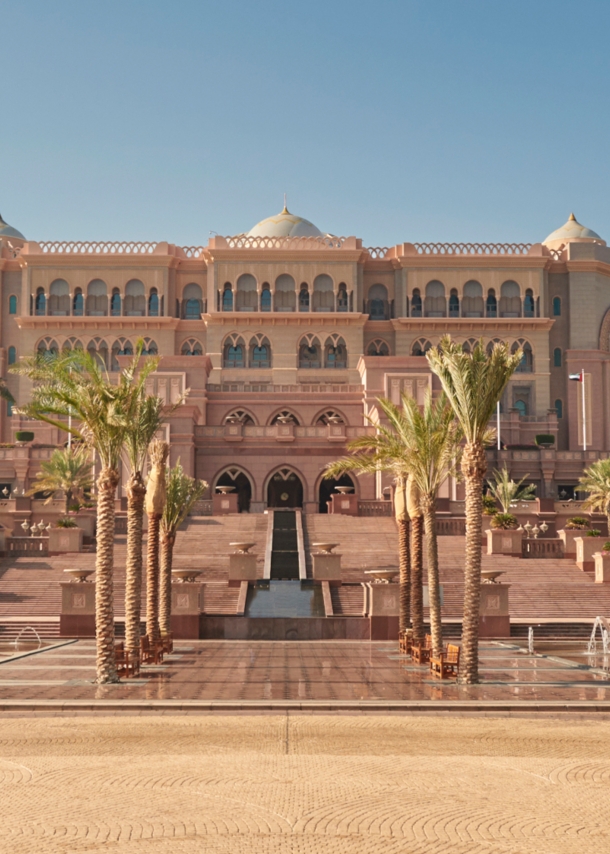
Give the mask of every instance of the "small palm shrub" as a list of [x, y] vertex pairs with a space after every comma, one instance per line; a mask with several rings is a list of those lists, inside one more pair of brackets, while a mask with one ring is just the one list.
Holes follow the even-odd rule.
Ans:
[[27, 443], [33, 441], [35, 436], [34, 432], [28, 431], [17, 431], [15, 434], [16, 441], [20, 443]]
[[610, 551], [610, 541], [608, 541], [603, 545], [602, 550], [607, 552]]
[[590, 523], [588, 519], [584, 517], [576, 516], [569, 518], [565, 524], [565, 529], [571, 529], [584, 530], [590, 528]]
[[56, 526], [60, 528], [73, 528], [77, 527], [77, 523], [73, 519], [67, 518], [61, 518], [57, 520]]
[[507, 513], [496, 513], [491, 520], [490, 527], [496, 529], [509, 530], [518, 528], [518, 519], [513, 514]]
[[550, 446], [554, 445], [555, 441], [555, 437], [551, 434], [537, 434], [535, 437], [535, 441], [536, 445], [541, 447]]
[[492, 516], [497, 513], [497, 505], [496, 501], [493, 497], [488, 495], [484, 495], [482, 501], [482, 511], [483, 515]]
[[590, 537], [598, 537], [601, 535], [601, 531], [596, 529], [591, 529], [587, 531], [585, 536]]

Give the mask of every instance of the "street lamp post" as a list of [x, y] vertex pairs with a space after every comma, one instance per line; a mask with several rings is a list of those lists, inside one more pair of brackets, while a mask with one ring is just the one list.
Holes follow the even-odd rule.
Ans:
[[587, 447], [587, 438], [586, 415], [585, 381], [585, 376], [584, 369], [583, 369], [577, 374], [568, 375], [570, 380], [581, 383], [581, 396], [583, 439], [583, 449], [586, 453]]

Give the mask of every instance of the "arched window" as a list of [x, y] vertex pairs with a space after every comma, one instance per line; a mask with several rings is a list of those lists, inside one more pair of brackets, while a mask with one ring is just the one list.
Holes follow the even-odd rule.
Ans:
[[9, 297], [9, 315], [17, 315], [17, 298], [14, 294]]
[[183, 342], [181, 349], [181, 355], [186, 356], [203, 356], [203, 348], [201, 343], [197, 340], [192, 338]]
[[329, 409], [322, 413], [316, 418], [315, 423], [317, 425], [340, 424], [345, 424], [345, 419], [340, 413], [333, 409]]
[[553, 309], [553, 316], [557, 317], [561, 316], [561, 297], [555, 296], [552, 303]]
[[43, 339], [38, 343], [37, 348], [37, 352], [41, 354], [58, 355], [59, 349], [57, 343], [54, 339], [48, 337]]
[[511, 348], [511, 353], [514, 353], [521, 349], [523, 354], [521, 361], [516, 370], [519, 373], [529, 373], [533, 372], [533, 353], [531, 345], [523, 339], [514, 342]]
[[145, 338], [142, 353], [143, 356], [157, 356], [159, 351], [157, 344], [154, 340], [149, 338]]
[[501, 285], [500, 306], [500, 317], [512, 318], [521, 316], [521, 293], [519, 285], [513, 281], [506, 281]]
[[84, 299], [82, 291], [80, 288], [76, 288], [73, 299], [73, 316], [83, 316], [84, 310]]
[[387, 288], [382, 284], [373, 284], [368, 291], [368, 302], [365, 306], [365, 313], [368, 313], [370, 320], [384, 320], [389, 319], [389, 305]]
[[16, 360], [16, 349], [13, 345], [8, 348], [8, 364], [11, 365], [15, 364]]
[[300, 343], [298, 357], [298, 367], [303, 369], [316, 368], [321, 368], [321, 348], [319, 340], [314, 336], [306, 336]]
[[143, 282], [137, 279], [133, 279], [128, 282], [125, 288], [124, 312], [126, 316], [145, 316], [145, 290]]
[[256, 423], [250, 413], [243, 409], [239, 409], [235, 410], [232, 410], [224, 419], [223, 423], [240, 423], [244, 425], [253, 425]]
[[525, 294], [524, 303], [524, 317], [532, 318], [535, 317], [535, 303], [532, 289], [527, 289]]
[[108, 363], [108, 348], [107, 344], [103, 339], [95, 338], [90, 341], [87, 347], [87, 351], [95, 358], [96, 358], [103, 367], [107, 369]]
[[563, 416], [563, 403], [561, 399], [556, 399], [554, 403], [555, 408], [558, 420], [559, 418], [560, 420]]
[[476, 339], [472, 338], [463, 342], [462, 347], [463, 352], [468, 353], [472, 353], [475, 347], [477, 346], [478, 342]]
[[35, 300], [35, 316], [42, 316], [46, 315], [46, 296], [43, 288], [39, 287], [37, 290]]
[[184, 288], [182, 294], [182, 317], [189, 320], [200, 319], [203, 311], [202, 288], [196, 283], [189, 283]]
[[431, 349], [432, 345], [430, 341], [422, 338], [415, 341], [412, 347], [412, 355], [419, 357], [425, 356], [426, 353]]
[[107, 287], [105, 282], [99, 279], [94, 279], [88, 285], [87, 291], [86, 314], [89, 316], [106, 316], [108, 313], [108, 306]]
[[381, 339], [376, 339], [368, 345], [367, 352], [367, 356], [389, 356], [390, 354], [389, 347], [387, 343]]
[[457, 289], [451, 289], [450, 293], [449, 302], [449, 317], [452, 317], [456, 318], [460, 316], [460, 306], [458, 294]]
[[223, 367], [228, 368], [245, 368], [245, 344], [243, 340], [240, 336], [234, 335], [225, 341], [223, 352]]
[[325, 346], [325, 355], [324, 364], [325, 368], [330, 368], [343, 369], [347, 367], [347, 351], [345, 343], [341, 337], [335, 336], [330, 336], [327, 340]]
[[121, 316], [121, 297], [120, 292], [118, 288], [114, 288], [112, 292], [110, 303], [110, 312], [111, 316]]
[[133, 346], [128, 339], [121, 338], [115, 341], [111, 350], [111, 364], [110, 371], [120, 371], [120, 366], [116, 356], [133, 356], [134, 352]]
[[411, 302], [411, 317], [422, 317], [422, 300], [419, 288], [417, 288], [413, 290]]
[[337, 297], [337, 312], [347, 312], [349, 307], [347, 291], [346, 285], [344, 283], [340, 283], [338, 292]]
[[514, 402], [514, 407], [519, 413], [521, 417], [527, 416], [528, 412], [528, 408], [526, 400], [521, 399], [516, 399]]
[[222, 300], [222, 311], [233, 311], [233, 294], [232, 289], [230, 283], [226, 283], [224, 287], [223, 295]]
[[281, 424], [287, 424], [291, 423], [297, 426], [301, 425], [298, 419], [290, 410], [285, 409], [275, 414], [270, 421], [270, 425]]
[[310, 307], [310, 301], [308, 285], [302, 282], [299, 294], [299, 311], [304, 312], [308, 312]]
[[62, 351], [69, 352], [75, 350], [83, 350], [83, 346], [81, 341], [78, 339], [73, 337], [65, 340], [62, 346]]
[[559, 348], [555, 348], [554, 351], [554, 367], [561, 367], [562, 365], [562, 350]]
[[313, 286], [313, 312], [333, 312], [335, 307], [334, 303], [335, 301], [334, 297], [333, 284], [331, 277], [323, 273], [315, 278]]
[[236, 310], [252, 312], [258, 310], [258, 300], [257, 283], [255, 277], [250, 274], [243, 274], [237, 279], [236, 286]]
[[150, 291], [148, 302], [148, 315], [155, 317], [159, 316], [159, 298], [158, 294], [157, 289], [153, 287]]
[[484, 313], [483, 294], [483, 290], [481, 285], [478, 281], [470, 280], [464, 284], [462, 304], [462, 317], [483, 317]]
[[56, 279], [50, 285], [49, 308], [49, 314], [53, 316], [68, 316], [70, 313], [70, 302], [69, 287], [67, 281], [60, 279]]
[[497, 317], [497, 301], [494, 289], [489, 289], [486, 302], [486, 316], [489, 318], [493, 318]]
[[486, 352], [488, 356], [491, 355], [496, 344], [500, 344], [504, 343], [499, 338], [495, 338], [488, 343], [486, 348]]
[[261, 312], [270, 312], [272, 308], [272, 297], [269, 284], [265, 282], [263, 285], [261, 293]]
[[271, 348], [269, 340], [264, 335], [259, 335], [252, 338], [250, 342], [250, 353], [249, 364], [251, 368], [267, 369], [271, 367]]
[[275, 280], [274, 307], [275, 312], [293, 312], [296, 308], [296, 304], [295, 281], [292, 276], [286, 274], [282, 274]]
[[430, 282], [426, 285], [425, 296], [425, 304], [424, 313], [426, 317], [442, 317], [446, 316], [446, 302], [444, 285], [439, 281], [435, 280]]

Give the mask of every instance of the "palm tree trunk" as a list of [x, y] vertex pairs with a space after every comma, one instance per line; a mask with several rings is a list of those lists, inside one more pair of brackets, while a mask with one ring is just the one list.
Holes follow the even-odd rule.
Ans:
[[437, 536], [436, 529], [436, 502], [432, 497], [424, 496], [422, 502], [423, 508], [427, 550], [427, 566], [430, 620], [433, 652], [436, 657], [442, 653], [443, 645], [439, 577]]
[[411, 519], [411, 609], [413, 632], [413, 641], [420, 643], [424, 634], [423, 627], [424, 620], [423, 599], [423, 521], [422, 516], [416, 516]]
[[482, 487], [487, 465], [485, 450], [481, 443], [466, 444], [463, 452], [461, 468], [465, 483], [466, 540], [464, 579], [464, 605], [462, 635], [462, 659], [460, 663], [460, 681], [470, 684], [479, 683], [478, 658], [481, 568]]
[[115, 510], [114, 503], [116, 490], [119, 480], [119, 475], [116, 469], [103, 467], [98, 477], [96, 573], [96, 680], [98, 684], [119, 682], [116, 668], [115, 649], [113, 586], [113, 558]]
[[147, 634], [151, 642], [160, 640], [159, 621], [159, 534], [161, 518], [161, 514], [154, 513], [148, 515], [147, 567], [147, 600], [146, 623]]
[[131, 657], [140, 655], [140, 634], [142, 583], [142, 536], [144, 502], [146, 490], [140, 471], [131, 473], [127, 486], [127, 497], [128, 501], [127, 516], [126, 580], [125, 595], [125, 647]]
[[399, 628], [401, 631], [409, 627], [410, 623], [411, 598], [410, 545], [410, 524], [408, 519], [397, 519], [399, 544]]
[[160, 535], [160, 589], [159, 622], [160, 630], [161, 634], [169, 634], [171, 631], [171, 575], [173, 555], [173, 549], [175, 541], [175, 534], [165, 531], [162, 527]]

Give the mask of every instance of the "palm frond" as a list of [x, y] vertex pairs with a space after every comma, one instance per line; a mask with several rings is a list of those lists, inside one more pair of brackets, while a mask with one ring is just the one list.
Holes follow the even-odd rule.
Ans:
[[207, 487], [207, 482], [197, 480], [185, 474], [179, 460], [177, 464], [168, 472], [166, 482], [166, 500], [161, 523], [162, 529], [169, 534], [174, 534], [188, 515], [195, 503], [203, 494]]

